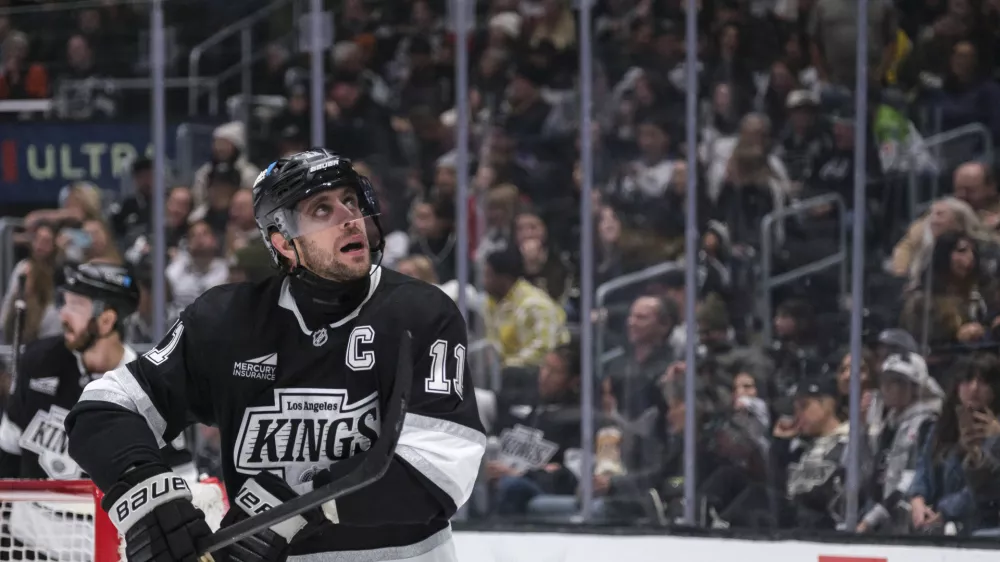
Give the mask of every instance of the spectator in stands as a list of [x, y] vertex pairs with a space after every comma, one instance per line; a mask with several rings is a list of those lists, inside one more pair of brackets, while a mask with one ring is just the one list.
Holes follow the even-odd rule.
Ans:
[[750, 50], [745, 47], [739, 25], [735, 23], [723, 23], [715, 33], [715, 43], [712, 55], [707, 62], [707, 70], [705, 78], [711, 83], [726, 83], [735, 90], [734, 94], [745, 99], [752, 99], [756, 91], [754, 80], [748, 61]]
[[[134, 269], [134, 278], [139, 288], [139, 300], [136, 312], [124, 319], [124, 340], [128, 343], [155, 343], [163, 335], [153, 329], [153, 275], [151, 259], [147, 254]], [[175, 304], [169, 279], [164, 279], [165, 299], [165, 325], [158, 328], [162, 330], [167, 330], [179, 316], [180, 310]]]
[[[433, 263], [429, 258], [423, 255], [414, 255], [399, 261], [396, 265], [396, 271], [436, 286], [448, 295], [453, 301], [457, 302], [460, 288], [457, 278], [444, 283], [440, 284]], [[477, 291], [475, 286], [470, 283], [466, 285], [466, 301], [468, 309], [478, 314], [482, 314], [484, 300], [484, 296]]]
[[378, 104], [363, 88], [358, 75], [339, 71], [332, 80], [325, 103], [326, 131], [326, 147], [351, 159], [371, 161], [383, 160], [388, 164], [397, 164], [402, 161], [401, 152], [391, 125], [389, 112], [385, 107]]
[[[783, 520], [794, 523], [797, 528], [834, 529], [838, 521], [842, 521], [846, 503], [844, 479], [849, 426], [839, 418], [837, 385], [831, 377], [819, 377], [799, 385], [795, 400], [795, 422], [791, 424], [779, 422], [774, 431], [773, 451], [779, 467], [787, 468], [787, 496], [790, 502], [789, 511], [781, 515]], [[867, 447], [860, 447], [862, 478], [867, 478], [871, 468], [870, 453]]]
[[[498, 404], [496, 426], [499, 432], [525, 426], [539, 432], [538, 438], [556, 447], [544, 465], [526, 469], [512, 466], [503, 457], [486, 462], [486, 477], [497, 486], [496, 508], [499, 515], [526, 514], [532, 501], [542, 495], [555, 495], [572, 496], [577, 488], [577, 477], [566, 466], [566, 452], [580, 447], [580, 352], [578, 343], [573, 341], [559, 346], [547, 354], [539, 369], [537, 403], [526, 405], [511, 403], [501, 396]], [[547, 506], [537, 505], [538, 510], [545, 511]]]
[[[791, 187], [786, 171], [779, 157], [772, 152], [770, 144], [770, 126], [766, 117], [759, 114], [750, 114], [741, 123], [739, 138], [729, 145], [732, 149], [729, 155], [720, 154], [720, 159], [714, 162], [709, 171], [710, 190], [714, 180], [718, 195], [713, 218], [728, 225], [734, 252], [745, 255], [747, 248], [758, 247], [761, 239], [760, 222], [767, 213], [783, 209]], [[774, 230], [776, 240], [780, 243], [784, 239], [780, 222]], [[720, 140], [716, 147], [722, 151], [726, 145]]]
[[490, 189], [485, 195], [486, 226], [484, 237], [478, 242], [476, 250], [477, 261], [481, 263], [485, 256], [492, 252], [504, 249], [510, 245], [513, 241], [515, 218], [519, 202], [519, 192], [516, 186], [509, 184], [501, 184]]
[[498, 350], [503, 366], [538, 366], [547, 353], [566, 340], [565, 313], [548, 295], [523, 279], [524, 271], [523, 261], [516, 247], [487, 255], [483, 282], [487, 297], [484, 313], [487, 337]]
[[[409, 62], [408, 71], [402, 81], [397, 86], [399, 105], [401, 111], [408, 113], [415, 108], [420, 107], [429, 108], [431, 113], [438, 114], [451, 105], [452, 93], [446, 89], [451, 85], [451, 78], [441, 75], [438, 68], [433, 64], [433, 49], [429, 40], [423, 37], [415, 36], [409, 41], [408, 58]], [[385, 105], [388, 100], [380, 101], [373, 97], [373, 100]]]
[[778, 305], [773, 322], [775, 340], [769, 353], [776, 366], [772, 379], [781, 393], [786, 395], [799, 381], [817, 371], [821, 363], [819, 356], [817, 320], [815, 310], [811, 304], [801, 299], [789, 299]]
[[[168, 261], [175, 256], [187, 230], [188, 218], [193, 212], [193, 198], [190, 189], [185, 186], [175, 186], [168, 191], [165, 205], [166, 217], [165, 221], [166, 243]], [[152, 234], [137, 237], [136, 241], [125, 251], [125, 258], [127, 262], [135, 264], [140, 262], [143, 257], [151, 251]]]
[[206, 203], [194, 211], [191, 216], [191, 220], [205, 220], [211, 225], [217, 236], [221, 239], [225, 239], [230, 218], [231, 204], [235, 195], [241, 188], [241, 177], [239, 172], [226, 163], [220, 163], [215, 166], [209, 174], [206, 193]]
[[2, 56], [0, 63], [0, 100], [37, 99], [47, 98], [49, 94], [49, 80], [48, 73], [44, 66], [36, 62], [30, 62], [28, 58], [29, 48], [29, 39], [25, 33], [18, 31], [12, 31], [3, 40], [0, 49]]
[[[33, 230], [39, 223], [46, 222], [52, 224], [57, 230], [66, 225], [79, 225], [86, 220], [100, 219], [103, 217], [102, 194], [100, 188], [88, 182], [74, 182], [63, 188], [60, 192], [59, 208], [53, 209], [41, 209], [30, 212], [24, 217], [24, 226], [27, 231]], [[18, 241], [26, 243], [30, 242], [30, 238]]]
[[874, 470], [870, 487], [870, 506], [865, 512], [858, 526], [858, 532], [893, 531], [904, 534], [908, 529], [910, 521], [905, 496], [910, 487], [923, 443], [940, 414], [945, 394], [936, 381], [930, 377], [924, 359], [915, 353], [890, 355], [883, 364], [880, 376], [881, 395], [884, 400], [887, 416], [876, 442]]
[[797, 91], [800, 86], [797, 79], [786, 62], [781, 59], [773, 63], [771, 67], [767, 86], [763, 94], [759, 98], [758, 105], [762, 106], [772, 125], [773, 130], [780, 134], [786, 127], [788, 114], [788, 99], [792, 92]]
[[15, 314], [14, 302], [19, 296], [24, 299], [26, 306], [23, 323], [21, 327], [21, 343], [26, 344], [39, 339], [59, 334], [62, 330], [62, 324], [54, 304], [55, 293], [54, 278], [55, 254], [55, 233], [51, 225], [42, 223], [34, 228], [30, 257], [15, 264], [0, 311], [0, 330], [3, 334], [3, 341], [8, 344], [12, 342]]
[[[909, 490], [912, 524], [919, 531], [941, 533], [946, 522], [960, 523], [963, 532], [967, 533], [986, 528], [995, 529], [1000, 526], [995, 494], [979, 495], [978, 490], [986, 491], [984, 484], [995, 487], [996, 475], [990, 473], [992, 462], [987, 462], [985, 452], [995, 455], [991, 448], [983, 448], [992, 423], [974, 415], [1000, 411], [1000, 365], [995, 355], [982, 353], [961, 358], [950, 372], [951, 388], [945, 399], [940, 419], [930, 434], [917, 465], [912, 485]], [[977, 480], [986, 475], [987, 481]], [[991, 445], [995, 443], [995, 438], [990, 438]]]
[[166, 204], [166, 218], [167, 242], [165, 246], [169, 249], [178, 247], [187, 230], [188, 219], [194, 209], [194, 198], [190, 189], [185, 186], [175, 186], [168, 192]]
[[524, 261], [525, 270], [524, 279], [544, 291], [558, 303], [563, 299], [570, 287], [571, 275], [568, 265], [550, 239], [546, 224], [538, 213], [528, 210], [521, 210], [514, 219], [515, 239]]
[[227, 165], [237, 172], [240, 179], [238, 187], [251, 188], [260, 170], [250, 162], [247, 153], [245, 125], [235, 121], [218, 126], [213, 132], [212, 153], [210, 161], [201, 166], [195, 173], [194, 181], [191, 187], [196, 204], [200, 205], [206, 203], [208, 199], [208, 186], [211, 172], [220, 164]]
[[[929, 266], [930, 271], [917, 278], [920, 283], [920, 293], [931, 297], [930, 305], [941, 313], [954, 316], [957, 327], [952, 337], [956, 341], [969, 343], [978, 341], [986, 335], [991, 312], [997, 305], [997, 290], [995, 281], [983, 273], [981, 266], [980, 251], [976, 241], [969, 236], [954, 232], [947, 232], [938, 237], [935, 243]], [[911, 295], [904, 306], [904, 315], [913, 314], [918, 322], [920, 315], [919, 306], [928, 304], [923, 300]]]
[[996, 176], [990, 164], [979, 161], [970, 161], [959, 166], [954, 172], [953, 187], [955, 197], [968, 203], [979, 216], [986, 228], [992, 231], [1000, 230], [1000, 194], [998, 188]]
[[148, 233], [151, 222], [150, 209], [153, 178], [153, 163], [151, 159], [143, 157], [133, 162], [131, 172], [133, 185], [135, 192], [119, 203], [113, 204], [110, 211], [110, 222], [118, 243], [124, 247], [130, 247], [138, 237]]
[[[81, 227], [88, 241], [84, 246], [84, 256], [83, 261], [122, 265], [124, 260], [115, 242], [115, 238], [108, 224], [103, 220], [86, 220]], [[57, 240], [57, 246], [64, 247], [66, 237], [61, 236]]]
[[819, 115], [819, 107], [814, 95], [806, 90], [796, 90], [789, 93], [786, 102], [788, 122], [781, 134], [776, 151], [787, 169], [792, 183], [792, 193], [802, 192], [802, 184], [811, 174], [812, 168], [818, 164], [817, 160], [832, 140], [826, 124]]
[[[821, 81], [835, 87], [852, 91], [855, 85], [856, 65], [858, 47], [857, 6], [835, 0], [818, 0], [813, 8], [808, 26], [808, 33], [812, 40], [811, 50], [812, 60]], [[895, 44], [897, 24], [896, 15], [891, 4], [875, 2], [869, 5], [868, 19], [869, 27], [868, 56], [870, 75], [876, 77], [884, 75], [892, 58], [892, 48]]]
[[954, 197], [945, 197], [933, 203], [928, 214], [911, 224], [905, 236], [894, 248], [890, 268], [891, 272], [898, 276], [908, 276], [912, 282], [917, 283], [919, 275], [926, 269], [936, 239], [947, 232], [956, 232], [964, 234], [975, 240], [983, 242], [990, 240], [990, 234], [969, 204]]
[[271, 260], [270, 252], [264, 244], [262, 239], [258, 237], [250, 241], [243, 247], [232, 254], [229, 261], [229, 273], [227, 283], [233, 283], [248, 282], [255, 283], [263, 280], [271, 276], [278, 275], [279, 271], [274, 265]]
[[[884, 405], [879, 390], [879, 364], [876, 358], [869, 349], [863, 347], [861, 364], [859, 368], [859, 375], [861, 379], [861, 418], [865, 425], [865, 429], [873, 451], [878, 450], [878, 436], [881, 432], [881, 427], [884, 416]], [[838, 391], [839, 407], [839, 414], [842, 419], [847, 419], [849, 412], [850, 382], [852, 363], [851, 352], [843, 351], [835, 372]]]
[[599, 212], [597, 223], [597, 245], [595, 253], [595, 282], [598, 286], [624, 273], [621, 246], [622, 224], [616, 212], [612, 207], [605, 205], [595, 205]]
[[257, 225], [253, 209], [252, 193], [250, 189], [243, 188], [236, 191], [231, 198], [229, 210], [229, 220], [226, 227], [225, 255], [229, 257], [236, 251], [245, 247], [251, 242], [260, 238], [260, 232]]
[[932, 102], [940, 110], [943, 128], [949, 129], [973, 123], [981, 123], [987, 127], [995, 140], [1000, 139], [1000, 86], [995, 81], [983, 76], [980, 68], [978, 48], [970, 41], [960, 41], [954, 45], [947, 74], [941, 89], [933, 93]]
[[655, 404], [658, 395], [657, 385], [660, 378], [677, 358], [669, 345], [668, 337], [677, 324], [678, 314], [674, 303], [664, 298], [655, 296], [641, 296], [632, 302], [626, 322], [627, 345], [617, 351], [618, 357], [605, 368], [606, 376], [610, 377], [617, 398], [619, 411], [629, 420], [635, 419]]
[[428, 257], [434, 264], [437, 277], [444, 282], [455, 278], [455, 253], [454, 204], [452, 200], [447, 198], [438, 198], [431, 200], [415, 200], [411, 212], [411, 223], [412, 229], [409, 255], [422, 255]]
[[80, 120], [111, 119], [119, 115], [121, 100], [121, 95], [116, 86], [97, 66], [91, 42], [83, 34], [73, 34], [66, 43], [66, 62], [63, 70], [56, 75], [57, 83], [54, 101], [58, 115], [64, 119]]
[[288, 49], [279, 42], [271, 42], [266, 48], [265, 56], [259, 68], [254, 71], [253, 75], [254, 81], [252, 90], [255, 95], [274, 96], [285, 96], [290, 86], [301, 82], [305, 77], [305, 71], [292, 64], [291, 56]]
[[177, 254], [166, 269], [165, 274], [172, 286], [174, 294], [174, 303], [181, 309], [191, 304], [199, 296], [208, 289], [227, 282], [228, 276], [228, 266], [226, 260], [219, 256], [220, 245], [217, 236], [208, 222], [202, 220], [193, 222], [187, 229], [187, 250]]
[[358, 75], [359, 79], [363, 84], [364, 89], [377, 104], [386, 107], [392, 107], [394, 103], [393, 94], [385, 80], [376, 73], [365, 67], [364, 55], [362, 49], [356, 41], [344, 40], [335, 44], [332, 50], [332, 59], [333, 67], [336, 71], [349, 73]]

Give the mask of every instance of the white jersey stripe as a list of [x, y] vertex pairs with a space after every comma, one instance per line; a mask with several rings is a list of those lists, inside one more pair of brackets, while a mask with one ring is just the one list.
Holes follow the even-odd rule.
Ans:
[[481, 460], [486, 448], [486, 437], [478, 431], [452, 422], [407, 412], [395, 454], [412, 466], [451, 497], [457, 507], [461, 507], [469, 498], [479, 472]]
[[167, 428], [167, 423], [148, 396], [127, 367], [122, 366], [89, 383], [81, 395], [79, 401], [95, 400], [109, 402], [125, 408], [142, 416], [154, 434], [158, 447], [162, 448], [167, 446], [163, 436]]

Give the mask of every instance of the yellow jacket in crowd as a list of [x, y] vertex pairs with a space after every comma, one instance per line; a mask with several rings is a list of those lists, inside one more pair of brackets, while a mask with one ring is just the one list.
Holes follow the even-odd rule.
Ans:
[[568, 341], [568, 333], [565, 327], [565, 312], [546, 292], [519, 278], [505, 297], [498, 301], [492, 297], [488, 297], [484, 314], [487, 336], [499, 352], [504, 366], [539, 366], [547, 353], [559, 345]]

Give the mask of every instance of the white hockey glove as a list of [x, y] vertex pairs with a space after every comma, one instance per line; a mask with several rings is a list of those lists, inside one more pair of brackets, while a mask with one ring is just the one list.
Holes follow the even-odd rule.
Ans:
[[211, 534], [211, 530], [205, 521], [204, 514], [191, 503], [192, 494], [185, 480], [162, 465], [144, 465], [128, 472], [109, 490], [102, 501], [102, 506], [126, 541], [126, 554], [128, 562], [195, 562], [201, 553], [197, 552], [197, 542]]

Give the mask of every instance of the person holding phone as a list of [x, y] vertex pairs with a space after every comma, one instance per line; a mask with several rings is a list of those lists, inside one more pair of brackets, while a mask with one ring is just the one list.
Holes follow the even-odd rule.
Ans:
[[996, 482], [997, 471], [997, 436], [1000, 431], [994, 412], [1000, 412], [1000, 360], [993, 354], [982, 353], [959, 359], [950, 374], [954, 382], [945, 399], [940, 418], [931, 432], [917, 463], [913, 481], [908, 493], [911, 510], [911, 522], [915, 531], [925, 533], [940, 533], [947, 522], [959, 524], [966, 534], [1000, 527], [1000, 510], [997, 506]]

